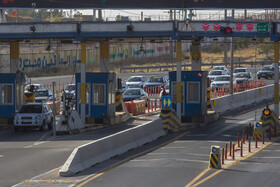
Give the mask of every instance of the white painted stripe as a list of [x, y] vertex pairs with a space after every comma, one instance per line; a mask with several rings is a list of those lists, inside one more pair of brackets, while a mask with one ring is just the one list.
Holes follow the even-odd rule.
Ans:
[[163, 147], [160, 149], [185, 149], [187, 147]]
[[264, 150], [262, 151], [271, 152], [280, 152], [280, 150]]
[[0, 155], [0, 159], [2, 157], [4, 157], [4, 155]]
[[254, 120], [254, 118], [250, 118], [245, 120], [236, 122], [239, 124], [245, 124], [251, 122], [255, 121]]

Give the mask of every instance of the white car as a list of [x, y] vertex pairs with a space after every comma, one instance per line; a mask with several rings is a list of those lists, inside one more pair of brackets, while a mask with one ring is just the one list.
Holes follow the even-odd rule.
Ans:
[[45, 103], [26, 103], [25, 105], [24, 103], [16, 114], [14, 118], [14, 130], [17, 131], [21, 128], [39, 128], [42, 132], [47, 124], [48, 128], [48, 129], [52, 129], [52, 125], [54, 117], [53, 118], [53, 113], [49, 106]]
[[235, 68], [233, 72], [233, 76], [234, 76], [238, 73], [249, 73], [251, 77], [251, 73], [249, 69], [247, 68]]
[[229, 70], [224, 66], [216, 66], [212, 68], [211, 71], [214, 70], [221, 70], [223, 73], [223, 75], [228, 75], [229, 74]]
[[207, 76], [210, 81], [212, 82], [217, 76], [221, 76], [224, 75], [222, 70], [211, 70], [208, 75], [209, 76]]
[[130, 88], [143, 88], [144, 84], [146, 83], [147, 79], [145, 76], [132, 76], [126, 81], [126, 85]]
[[228, 75], [222, 75], [224, 76], [219, 76], [215, 78], [213, 82], [212, 82], [210, 87], [213, 88], [225, 87], [229, 87], [230, 85], [230, 76]]

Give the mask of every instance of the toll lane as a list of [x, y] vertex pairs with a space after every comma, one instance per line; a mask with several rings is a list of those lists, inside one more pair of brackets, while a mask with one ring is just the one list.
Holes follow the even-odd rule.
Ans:
[[203, 187], [210, 186], [264, 186], [268, 187], [273, 186], [279, 186], [280, 182], [280, 170], [279, 172], [280, 164], [279, 154], [280, 146], [280, 140], [274, 143], [266, 149], [263, 150], [249, 158], [233, 166], [204, 182], [199, 185]]
[[[145, 186], [184, 186], [191, 183], [194, 179], [208, 168], [209, 162], [209, 155], [211, 145], [223, 146], [231, 140], [236, 140], [236, 134], [242, 130], [249, 122], [253, 122], [255, 118], [255, 114], [259, 114], [258, 119], [263, 108], [256, 110], [246, 109], [235, 112], [231, 112], [224, 115], [216, 122], [208, 126], [193, 129], [190, 133], [178, 139], [151, 152], [146, 153], [141, 156], [134, 157], [129, 161], [117, 167], [109, 167], [110, 169], [93, 176], [91, 180], [81, 184], [81, 186]], [[218, 170], [212, 169], [204, 173], [206, 177]], [[170, 136], [181, 135], [179, 134], [173, 134], [163, 138], [164, 139]], [[154, 143], [150, 146], [158, 146], [158, 144]]]
[[[11, 129], [0, 131], [0, 181], [0, 186], [10, 186], [21, 183], [23, 181], [50, 171], [62, 166], [72, 152], [74, 148], [92, 141], [115, 133], [134, 126], [129, 124], [127, 125], [121, 125], [75, 135], [65, 136], [58, 136], [56, 137], [50, 136], [50, 131], [41, 132], [36, 130], [31, 130], [16, 132]], [[156, 116], [150, 116], [144, 121], [146, 122], [158, 117]], [[137, 124], [141, 124], [141, 122], [137, 122]]]

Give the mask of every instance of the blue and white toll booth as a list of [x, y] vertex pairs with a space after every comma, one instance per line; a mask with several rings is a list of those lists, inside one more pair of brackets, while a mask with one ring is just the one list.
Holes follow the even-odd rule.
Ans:
[[[207, 78], [208, 72], [204, 71], [182, 71], [181, 74], [181, 82], [182, 82], [181, 86], [182, 102], [181, 106], [182, 112], [181, 110], [182, 117], [181, 115], [182, 122], [200, 122], [201, 118], [203, 121], [203, 117], [207, 115]], [[169, 92], [172, 97], [172, 108], [176, 110], [176, 100], [177, 96], [176, 83], [177, 82], [176, 77], [176, 73], [178, 72], [172, 71], [174, 72], [169, 72], [170, 86], [170, 92]]]
[[[86, 73], [86, 115], [87, 121], [94, 119], [93, 121], [103, 122], [104, 118], [115, 116], [116, 107], [115, 103], [116, 79], [116, 73]], [[80, 87], [81, 79], [80, 73], [76, 73], [76, 109], [80, 115], [81, 112], [80, 95]]]
[[11, 123], [12, 123], [13, 117], [14, 116], [16, 111], [19, 107], [21, 105], [24, 103], [24, 75], [21, 73], [17, 74], [13, 73], [1, 73], [0, 76], [0, 124]]

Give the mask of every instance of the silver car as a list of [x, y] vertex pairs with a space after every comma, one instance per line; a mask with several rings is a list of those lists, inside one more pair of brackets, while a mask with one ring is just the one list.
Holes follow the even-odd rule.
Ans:
[[143, 88], [143, 87], [147, 80], [145, 76], [132, 76], [127, 80], [126, 85], [130, 88]]
[[14, 118], [14, 130], [17, 131], [21, 128], [39, 128], [42, 132], [47, 124], [48, 128], [48, 129], [52, 129], [52, 123], [54, 118], [53, 115], [52, 111], [49, 106], [45, 103], [27, 103], [23, 105], [22, 105], [18, 112], [16, 114]]

